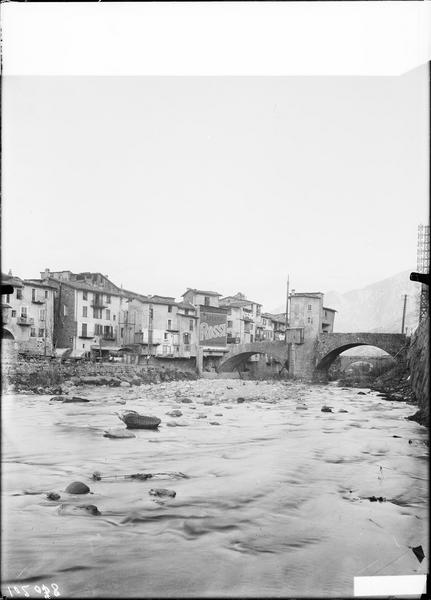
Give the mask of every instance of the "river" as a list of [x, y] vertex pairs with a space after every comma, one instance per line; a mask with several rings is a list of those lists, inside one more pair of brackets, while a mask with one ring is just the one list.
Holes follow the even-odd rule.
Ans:
[[[127, 388], [79, 388], [72, 393], [91, 399], [86, 405], [50, 401], [50, 396], [4, 395], [2, 405], [3, 452], [2, 485], [2, 592], [8, 597], [25, 597], [22, 586], [31, 597], [49, 597], [242, 596], [352, 596], [354, 575], [408, 575], [428, 572], [428, 434], [425, 428], [404, 418], [416, 410], [406, 403], [386, 401], [370, 390], [342, 389], [334, 384], [314, 386], [291, 382], [242, 382], [238, 380], [200, 380]], [[158, 431], [135, 430], [135, 439], [112, 439], [102, 436], [105, 429], [123, 425], [115, 414], [128, 408], [163, 419]], [[91, 488], [92, 495], [74, 496], [63, 491], [72, 481], [82, 481]], [[177, 497], [159, 500], [147, 492], [159, 487], [175, 490]], [[125, 473], [163, 473], [143, 482], [124, 478]], [[99, 517], [73, 508], [84, 503], [95, 504], [102, 513]], [[410, 547], [422, 546], [426, 558], [420, 563]], [[47, 500], [46, 492], [60, 493], [60, 501]], [[182, 411], [180, 418], [165, 415], [175, 408]], [[96, 482], [90, 477], [97, 470], [103, 478]], [[331, 405], [333, 412], [321, 412], [322, 405]], [[381, 502], [368, 500], [373, 496], [387, 499]], [[167, 426], [172, 421], [186, 426]]]

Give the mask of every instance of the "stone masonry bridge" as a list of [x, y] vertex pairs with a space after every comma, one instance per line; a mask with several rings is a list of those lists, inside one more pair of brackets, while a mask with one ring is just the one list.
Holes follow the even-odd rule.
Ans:
[[405, 359], [408, 344], [406, 336], [402, 334], [374, 333], [330, 333], [320, 334], [316, 339], [290, 343], [280, 342], [259, 342], [244, 344], [235, 344], [224, 357], [218, 368], [218, 373], [234, 371], [239, 368], [242, 363], [255, 354], [266, 354], [277, 360], [280, 364], [287, 367], [289, 374], [296, 377], [317, 378], [321, 379], [326, 377], [329, 367], [339, 354], [353, 347], [367, 345], [376, 347], [385, 351], [397, 360]]

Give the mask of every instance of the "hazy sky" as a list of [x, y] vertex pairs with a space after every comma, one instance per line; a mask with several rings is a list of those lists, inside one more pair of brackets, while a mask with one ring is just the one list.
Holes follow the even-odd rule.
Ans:
[[6, 77], [3, 81], [3, 148], [2, 269], [23, 277], [37, 277], [41, 270], [99, 271], [125, 287], [143, 293], [179, 296], [189, 287], [214, 289], [225, 295], [242, 291], [269, 310], [284, 302], [286, 274], [297, 291], [345, 291], [358, 288], [406, 269], [415, 270], [417, 225], [428, 221], [428, 73], [425, 65], [401, 77], [256, 77], [252, 78], [120, 77]]

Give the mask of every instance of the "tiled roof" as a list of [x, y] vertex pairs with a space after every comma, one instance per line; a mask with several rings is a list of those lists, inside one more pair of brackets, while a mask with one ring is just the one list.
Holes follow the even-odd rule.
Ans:
[[192, 304], [188, 302], [184, 301], [180, 302], [175, 303], [175, 304], [177, 307], [191, 310], [196, 310], [195, 306]]
[[24, 284], [22, 279], [18, 277], [4, 274], [2, 272], [1, 279], [2, 284], [6, 285], [10, 285], [14, 287], [23, 287]]
[[247, 299], [240, 299], [235, 296], [228, 296], [220, 299], [220, 302], [228, 301], [232, 300], [232, 302], [229, 302], [229, 305], [233, 306], [235, 302], [243, 303], [241, 305], [241, 306], [249, 304], [254, 304], [260, 306], [262, 306], [262, 304], [258, 302]]
[[219, 297], [223, 295], [218, 293], [218, 292], [202, 290], [197, 289], [193, 288], [188, 288], [184, 294], [182, 294], [182, 298], [183, 297], [189, 292], [192, 292], [196, 294], [199, 294], [213, 296], [217, 296]]
[[24, 282], [26, 284], [38, 287], [54, 289], [58, 287], [54, 284], [40, 279], [25, 279]]

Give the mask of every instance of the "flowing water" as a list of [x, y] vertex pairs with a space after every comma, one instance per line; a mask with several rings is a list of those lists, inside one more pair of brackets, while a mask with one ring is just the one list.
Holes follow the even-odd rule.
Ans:
[[[404, 403], [387, 401], [369, 390], [343, 389], [333, 385], [311, 386], [295, 383], [261, 383], [232, 380], [202, 380], [129, 388], [81, 388], [73, 393], [92, 399], [87, 405], [50, 401], [50, 396], [10, 395], [3, 397], [2, 542], [2, 592], [8, 597], [24, 597], [22, 585], [31, 597], [58, 596], [72, 597], [221, 596], [352, 596], [354, 575], [407, 575], [428, 572], [428, 436], [425, 428], [404, 418], [416, 409]], [[124, 426], [115, 414], [128, 408], [163, 419], [159, 431], [135, 430], [135, 439], [112, 439], [102, 436], [107, 428]], [[64, 489], [73, 481], [83, 481], [93, 493], [83, 496], [67, 494]], [[174, 489], [176, 498], [158, 498], [149, 494], [150, 488]], [[123, 478], [125, 473], [162, 473], [144, 481]], [[97, 517], [77, 506], [92, 503], [103, 513]], [[420, 563], [410, 547], [422, 546], [426, 558]], [[46, 499], [47, 492], [59, 492], [60, 501]], [[165, 415], [174, 408], [182, 411], [180, 418]], [[334, 412], [320, 412], [323, 404], [331, 406]], [[94, 482], [92, 472], [99, 471], [102, 479]], [[383, 497], [386, 501], [370, 502], [370, 496]], [[171, 421], [187, 426], [167, 426]], [[193, 402], [180, 402], [185, 395]]]

